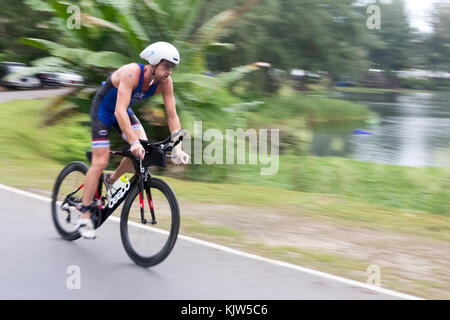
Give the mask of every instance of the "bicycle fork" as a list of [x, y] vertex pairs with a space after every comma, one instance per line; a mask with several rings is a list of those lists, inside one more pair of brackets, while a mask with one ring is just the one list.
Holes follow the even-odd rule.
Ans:
[[[140, 206], [141, 222], [146, 225], [147, 221], [144, 217], [144, 178], [148, 177], [149, 174], [147, 170], [147, 172], [145, 172], [145, 176], [141, 176], [139, 183], [139, 194]], [[147, 197], [152, 219], [150, 223], [153, 225], [157, 223], [156, 219], [155, 218], [154, 207], [151, 195], [150, 187], [146, 187], [145, 190]], [[145, 170], [142, 166], [142, 161], [140, 161], [140, 170], [141, 174], [144, 174], [143, 170]]]
[[[152, 219], [150, 223], [153, 225], [157, 223], [155, 216], [154, 208], [152, 199], [151, 194], [150, 188], [145, 188], [145, 190], [147, 197], [148, 202], [150, 209], [151, 217]], [[144, 217], [144, 205], [143, 192], [143, 188], [142, 188], [139, 193], [140, 205], [141, 221], [144, 225], [145, 224], [148, 222]]]

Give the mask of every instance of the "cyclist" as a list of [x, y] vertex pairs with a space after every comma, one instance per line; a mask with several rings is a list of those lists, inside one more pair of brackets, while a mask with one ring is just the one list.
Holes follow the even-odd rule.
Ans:
[[[130, 107], [138, 101], [145, 99], [157, 94], [161, 94], [164, 102], [170, 132], [173, 133], [181, 128], [180, 122], [176, 110], [176, 106], [173, 91], [173, 84], [170, 76], [175, 66], [179, 64], [180, 58], [178, 50], [168, 42], [158, 42], [151, 44], [139, 54], [142, 59], [147, 60], [149, 64], [133, 63], [122, 66], [109, 75], [97, 92], [93, 100], [91, 107], [92, 141], [92, 156], [91, 165], [85, 177], [84, 188], [82, 203], [79, 209], [82, 213], [78, 223], [79, 231], [82, 237], [95, 240], [96, 234], [90, 214], [94, 204], [92, 201], [98, 185], [98, 181], [103, 171], [107, 167], [109, 160], [109, 131], [111, 127], [115, 128], [126, 142], [130, 144], [132, 153], [137, 157], [144, 158], [145, 152], [138, 139], [148, 140], [140, 122]], [[133, 170], [132, 160], [124, 157], [116, 170], [112, 173], [105, 176], [104, 181], [107, 189], [111, 188], [112, 184], [125, 173]], [[179, 164], [188, 164], [189, 156], [183, 151], [180, 143], [171, 151], [175, 155], [174, 163]]]

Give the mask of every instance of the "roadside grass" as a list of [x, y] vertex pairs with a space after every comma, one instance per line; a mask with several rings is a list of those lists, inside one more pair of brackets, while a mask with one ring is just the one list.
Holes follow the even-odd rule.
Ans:
[[[220, 203], [254, 207], [262, 206], [292, 213], [327, 219], [413, 234], [444, 240], [450, 240], [450, 171], [446, 168], [412, 168], [371, 163], [339, 158], [300, 157], [292, 155], [281, 156], [279, 173], [271, 176], [262, 176], [259, 171], [260, 166], [233, 166], [229, 181], [234, 183], [211, 183], [181, 180], [168, 177], [163, 177], [173, 187], [179, 198], [202, 203]], [[90, 138], [89, 128], [83, 124], [88, 120], [88, 115], [77, 115], [65, 120], [56, 126], [46, 127], [39, 127], [41, 110], [50, 99], [38, 99], [0, 104], [0, 182], [17, 188], [51, 191], [56, 176], [66, 163], [77, 160], [86, 162], [84, 152], [89, 148]]]
[[241, 241], [243, 236], [241, 232], [227, 226], [217, 224], [205, 223], [202, 222], [198, 219], [186, 216], [181, 216], [181, 233], [185, 234], [189, 234], [195, 236], [201, 236], [206, 237], [213, 240], [217, 240], [222, 238], [227, 239], [232, 239], [236, 241]]
[[[188, 178], [202, 182], [229, 183], [232, 189], [232, 184], [260, 186], [264, 186], [292, 191], [298, 191], [306, 193], [329, 194], [337, 195], [360, 202], [366, 202], [380, 206], [424, 212], [450, 217], [450, 168], [427, 167], [420, 168], [381, 164], [334, 157], [316, 157], [285, 154], [280, 155], [276, 174], [270, 175], [261, 175], [261, 168], [269, 168], [271, 165], [219, 165], [215, 166], [201, 165], [189, 165]], [[264, 203], [268, 200], [260, 199], [254, 203], [260, 202]], [[273, 197], [273, 194], [266, 194], [267, 198]], [[283, 197], [278, 192], [275, 197]], [[256, 196], [250, 193], [250, 199]]]
[[85, 114], [77, 114], [63, 120], [55, 126], [41, 126], [45, 106], [52, 100], [47, 98], [45, 99], [23, 100], [0, 104], [0, 142], [2, 145], [0, 155], [3, 159], [6, 158], [17, 160], [48, 159], [58, 161], [62, 163], [77, 160], [85, 160], [85, 152], [90, 146], [91, 135], [89, 127], [86, 125], [89, 120], [89, 116]]
[[[365, 262], [355, 259], [340, 256], [315, 250], [314, 251], [291, 246], [268, 246], [255, 243], [249, 245], [249, 248], [261, 255], [271, 257], [275, 259], [299, 265], [308, 265], [310, 268], [321, 269], [325, 272], [335, 272], [337, 269], [342, 270], [350, 270], [354, 277], [354, 272], [360, 270], [364, 273], [367, 266]], [[321, 268], [320, 266], [326, 266], [325, 268]]]
[[281, 214], [300, 215], [333, 221], [354, 226], [368, 227], [380, 230], [388, 230], [443, 240], [450, 241], [450, 218], [432, 214], [422, 211], [391, 208], [360, 201], [343, 196], [328, 194], [305, 193], [266, 187], [242, 185], [219, 184], [185, 181], [167, 177], [162, 177], [172, 186], [179, 199], [208, 204], [213, 204], [217, 203], [253, 207], [260, 207], [273, 208], [275, 214]]
[[280, 163], [279, 174], [272, 176], [260, 176], [260, 179], [254, 179], [256, 172], [251, 166], [242, 166], [238, 168], [234, 177], [238, 183], [263, 184], [304, 192], [328, 194], [336, 194], [388, 207], [409, 209], [427, 212], [450, 217], [450, 168], [440, 168], [434, 167], [420, 168], [381, 164], [331, 157], [299, 157], [287, 155], [280, 157]]

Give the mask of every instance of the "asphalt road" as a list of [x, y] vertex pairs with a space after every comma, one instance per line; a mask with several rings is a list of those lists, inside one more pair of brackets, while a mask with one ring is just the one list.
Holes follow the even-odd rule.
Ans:
[[[0, 227], [0, 251], [1, 255], [0, 272], [0, 299], [183, 299], [253, 300], [266, 299], [282, 299], [287, 300], [310, 299], [395, 299], [402, 298], [335, 280], [267, 262], [242, 256], [179, 238], [170, 256], [163, 263], [151, 268], [144, 268], [136, 265], [128, 258], [121, 243], [119, 225], [116, 221], [108, 220], [99, 230], [99, 236], [95, 241], [81, 239], [71, 242], [61, 239], [54, 228], [51, 218], [49, 201], [34, 198], [5, 189], [0, 185], [1, 220]], [[70, 265], [79, 268], [79, 288], [69, 288], [67, 284], [69, 278], [74, 274], [70, 272]]]
[[0, 103], [8, 102], [12, 100], [27, 99], [42, 98], [60, 95], [67, 94], [75, 88], [65, 87], [67, 88], [48, 89], [28, 90], [14, 90], [0, 91]]

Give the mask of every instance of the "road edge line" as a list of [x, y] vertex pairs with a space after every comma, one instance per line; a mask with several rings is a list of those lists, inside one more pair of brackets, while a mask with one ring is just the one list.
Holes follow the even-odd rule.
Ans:
[[[348, 279], [327, 273], [308, 268], [282, 261], [267, 258], [228, 247], [211, 242], [194, 238], [186, 235], [179, 234], [177, 238], [184, 240], [236, 255], [273, 264], [295, 270], [336, 281], [385, 294], [407, 300], [425, 300], [422, 298], [406, 294], [376, 286], [370, 285], [354, 280]], [[51, 202], [52, 199], [26, 191], [0, 184], [0, 189], [12, 192], [46, 202]], [[111, 215], [108, 219], [118, 223], [120, 222], [120, 218]], [[147, 226], [134, 223], [135, 226], [146, 229], [151, 228]]]

